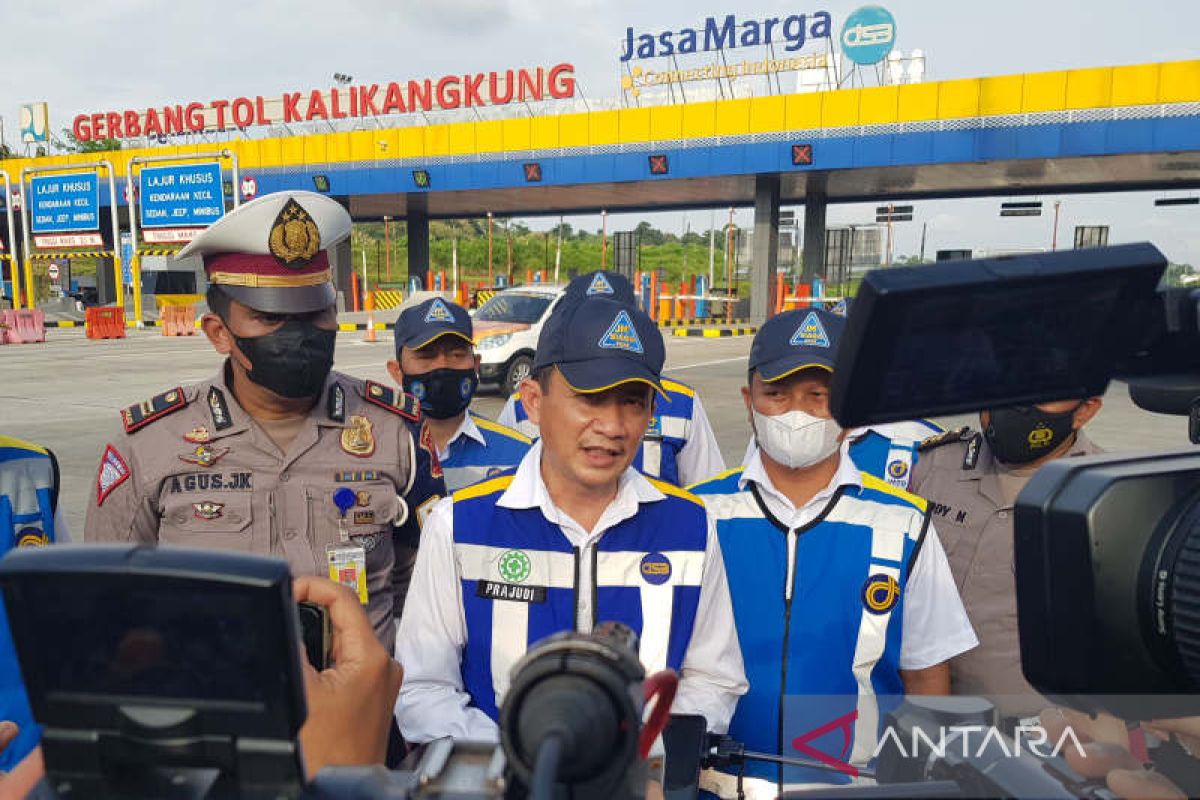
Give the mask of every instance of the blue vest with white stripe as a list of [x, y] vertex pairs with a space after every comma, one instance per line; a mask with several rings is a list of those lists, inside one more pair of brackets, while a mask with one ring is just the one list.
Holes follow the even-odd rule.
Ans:
[[497, 475], [517, 465], [529, 450], [530, 440], [518, 432], [474, 414], [473, 419], [485, 442], [481, 443], [469, 436], [462, 435], [449, 444], [447, 455], [441, 461], [447, 491], [451, 493], [459, 489]]
[[[58, 469], [53, 457], [47, 450], [19, 440], [0, 436], [0, 556], [18, 546], [40, 546], [56, 541], [54, 521], [58, 490]], [[6, 617], [0, 604], [0, 719], [15, 721], [20, 728], [18, 736], [0, 755], [0, 770], [9, 771], [35, 747], [40, 739], [40, 728], [34, 723]]]
[[[680, 482], [678, 460], [680, 452], [688, 442], [694, 409], [694, 390], [684, 384], [664, 379], [662, 384], [668, 398], [656, 394], [654, 413], [632, 466], [646, 476], [663, 480], [678, 486]], [[509, 402], [513, 403], [517, 430], [531, 436], [537, 436], [537, 429], [529, 420], [518, 394], [514, 394]]]
[[[453, 503], [453, 540], [462, 591], [466, 636], [460, 667], [465, 689], [474, 705], [495, 720], [515, 662], [535, 643], [557, 632], [576, 630], [577, 588], [581, 554], [555, 524], [548, 522], [539, 508], [509, 509], [496, 504], [513, 479], [509, 474], [457, 492]], [[657, 485], [666, 497], [658, 502], [640, 503], [638, 513], [609, 529], [598, 539], [591, 553], [596, 588], [592, 595], [593, 623], [616, 621], [628, 626], [639, 635], [639, 657], [649, 674], [664, 668], [680, 669], [691, 638], [699, 597], [707, 530], [705, 510], [697, 499], [663, 483]]]
[[927, 438], [943, 432], [941, 427], [925, 419], [904, 422], [888, 423], [870, 427], [850, 443], [850, 451], [855, 464], [863, 471], [880, 478], [897, 488], [908, 489], [911, 484], [913, 469], [919, 457], [918, 445]]
[[[871, 759], [884, 716], [904, 691], [899, 672], [905, 586], [928, 525], [924, 501], [863, 472], [863, 487], [841, 487], [815, 520], [792, 534], [769, 516], [749, 485], [739, 489], [740, 468], [693, 487], [716, 520], [750, 691], [740, 699], [729, 733], [749, 749], [803, 758], [864, 765]], [[748, 762], [747, 775], [790, 783], [840, 783], [849, 780], [844, 774]], [[794, 547], [790, 600], [788, 590], [789, 546]]]

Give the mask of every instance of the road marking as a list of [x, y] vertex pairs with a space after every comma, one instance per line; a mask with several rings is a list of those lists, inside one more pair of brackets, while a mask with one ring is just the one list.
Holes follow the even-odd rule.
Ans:
[[664, 370], [666, 372], [673, 372], [702, 367], [742, 361], [748, 360], [748, 355], [744, 355], [736, 357], [715, 360], [677, 366], [669, 367]]

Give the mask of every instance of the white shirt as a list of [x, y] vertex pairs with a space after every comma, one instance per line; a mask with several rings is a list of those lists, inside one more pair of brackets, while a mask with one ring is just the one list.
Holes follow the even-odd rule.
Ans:
[[485, 438], [474, 421], [471, 412], [467, 410], [461, 423], [454, 433], [448, 440], [444, 448], [438, 448], [438, 454], [439, 460], [444, 461], [448, 456], [451, 445], [461, 437], [465, 436], [486, 447], [487, 443]]
[[[425, 742], [445, 736], [469, 740], [496, 741], [499, 735], [496, 726], [486, 714], [469, 704], [460, 669], [461, 652], [466, 644], [466, 626], [462, 603], [460, 573], [453, 546], [453, 500], [447, 497], [434, 507], [422, 531], [422, 540], [398, 633], [395, 654], [404, 669], [404, 680], [395, 709], [400, 731], [409, 742]], [[704, 715], [712, 732], [726, 732], [738, 699], [747, 689], [724, 566], [713, 520], [709, 516], [700, 592], [692, 636], [683, 660], [678, 691], [672, 709], [675, 713]], [[540, 508], [547, 521], [558, 525], [566, 538], [583, 552], [595, 546], [606, 531], [637, 513], [641, 504], [663, 500], [664, 495], [631, 467], [620, 478], [616, 497], [605, 510], [593, 530], [587, 531], [553, 503], [541, 476], [541, 444], [539, 440], [520, 463], [510, 485], [497, 501], [498, 506], [517, 509]], [[593, 592], [581, 591], [576, 629], [585, 633], [591, 628]], [[580, 584], [592, 585], [591, 558], [581, 558]]]
[[[899, 668], [905, 670], [916, 670], [935, 666], [979, 644], [960, 597], [943, 548], [931, 523], [906, 585]], [[763, 465], [759, 449], [754, 447], [744, 467], [739, 487], [743, 489], [750, 480], [758, 484], [764, 504], [780, 523], [793, 530], [809, 523], [821, 513], [839, 487], [862, 487], [861, 474], [842, 445], [838, 468], [828, 485], [799, 509], [791, 501], [774, 487]]]
[[[676, 462], [681, 486], [691, 486], [725, 471], [726, 465], [699, 395], [695, 393], [692, 397], [693, 403], [692, 416], [684, 446], [680, 449]], [[531, 420], [517, 421], [515, 407], [519, 400], [511, 394], [497, 417], [497, 422], [533, 438], [538, 437], [538, 428]]]

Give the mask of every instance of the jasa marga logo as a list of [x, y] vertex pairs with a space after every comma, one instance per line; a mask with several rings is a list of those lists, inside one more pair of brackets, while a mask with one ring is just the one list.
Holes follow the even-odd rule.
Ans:
[[708, 17], [701, 28], [684, 27], [678, 30], [667, 30], [656, 33], [637, 33], [633, 27], [627, 27], [620, 62], [682, 54], [722, 50], [731, 48], [760, 46], [782, 42], [784, 51], [793, 52], [800, 49], [811, 39], [827, 39], [831, 37], [831, 14], [825, 10], [810, 14], [795, 14], [782, 18], [776, 17], [738, 21], [736, 15], [730, 14], [720, 21], [715, 17]]

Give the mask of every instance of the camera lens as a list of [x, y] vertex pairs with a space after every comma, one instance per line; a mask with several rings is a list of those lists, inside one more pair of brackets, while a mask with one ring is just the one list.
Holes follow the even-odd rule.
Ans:
[[1200, 685], [1200, 495], [1193, 495], [1182, 502], [1176, 512], [1166, 517], [1159, 552], [1149, 576], [1148, 603], [1149, 624], [1142, 625], [1161, 666], [1192, 685]]

